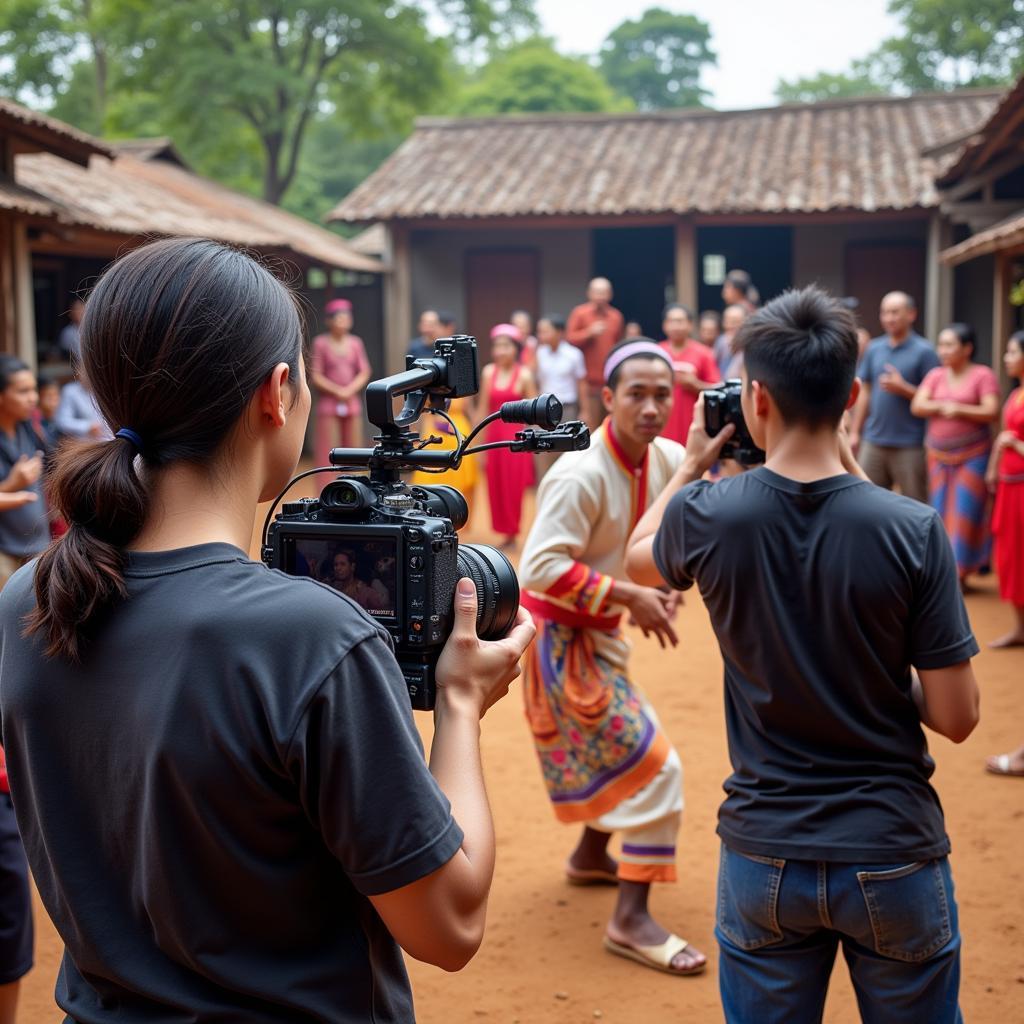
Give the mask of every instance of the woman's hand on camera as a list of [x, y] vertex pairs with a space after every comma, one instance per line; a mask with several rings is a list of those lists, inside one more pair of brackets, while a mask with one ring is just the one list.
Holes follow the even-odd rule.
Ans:
[[478, 638], [476, 630], [477, 600], [476, 589], [471, 580], [465, 577], [459, 581], [455, 597], [453, 629], [437, 663], [438, 705], [469, 707], [481, 718], [489, 707], [506, 695], [511, 684], [521, 674], [520, 659], [534, 637], [536, 629], [528, 613], [521, 607], [511, 632], [501, 640], [485, 641]]

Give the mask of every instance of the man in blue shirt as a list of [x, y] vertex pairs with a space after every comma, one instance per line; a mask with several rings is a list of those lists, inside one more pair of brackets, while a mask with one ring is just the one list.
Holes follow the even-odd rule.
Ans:
[[917, 313], [915, 301], [907, 293], [895, 291], [886, 295], [881, 302], [880, 318], [885, 334], [870, 343], [858, 369], [863, 388], [854, 412], [850, 438], [862, 467], [873, 483], [890, 490], [895, 483], [904, 495], [923, 501], [928, 501], [927, 469], [923, 444], [926, 421], [911, 414], [910, 405], [918, 387], [928, 371], [940, 364], [932, 344], [912, 330]]

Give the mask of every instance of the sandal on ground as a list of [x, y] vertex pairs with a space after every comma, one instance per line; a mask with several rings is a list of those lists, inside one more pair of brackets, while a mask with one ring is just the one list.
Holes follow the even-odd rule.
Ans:
[[690, 943], [672, 933], [662, 944], [653, 946], [631, 946], [616, 942], [606, 935], [604, 939], [604, 948], [610, 953], [629, 959], [658, 971], [673, 975], [686, 976], [700, 974], [706, 969], [706, 961], [696, 966], [683, 969], [674, 969], [671, 965], [674, 958], [687, 949]]
[[618, 886], [619, 880], [615, 872], [602, 869], [577, 869], [567, 863], [565, 869], [566, 879], [570, 885], [579, 886]]
[[985, 770], [990, 773], [997, 775], [1017, 777], [1024, 777], [1024, 769], [1017, 769], [1011, 768], [1011, 755], [1007, 754], [1001, 754], [990, 758], [986, 761]]

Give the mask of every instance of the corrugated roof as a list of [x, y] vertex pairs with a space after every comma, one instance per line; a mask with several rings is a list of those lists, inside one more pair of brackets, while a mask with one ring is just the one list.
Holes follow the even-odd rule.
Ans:
[[1000, 93], [991, 89], [900, 98], [877, 97], [733, 112], [681, 111], [612, 115], [551, 115], [469, 119], [420, 119], [412, 136], [375, 172], [333, 210], [330, 219], [358, 222], [399, 219], [491, 218], [556, 215], [809, 213], [847, 210], [876, 211], [937, 206], [934, 178], [953, 158], [921, 153], [941, 140], [967, 135], [990, 116]]
[[92, 154], [113, 155], [113, 151], [109, 145], [63, 122], [23, 106], [11, 100], [0, 97], [0, 136], [9, 130], [33, 141], [44, 150], [81, 163], [86, 163]]
[[113, 161], [95, 157], [87, 169], [47, 154], [28, 154], [16, 158], [16, 180], [22, 186], [43, 195], [59, 207], [59, 217], [64, 222], [134, 236], [170, 235], [203, 236], [234, 244], [263, 249], [288, 250], [329, 266], [360, 272], [381, 273], [382, 263], [353, 250], [343, 239], [321, 227], [264, 202], [246, 196], [161, 160], [146, 162], [124, 155]]
[[955, 265], [982, 255], [1007, 249], [1020, 245], [1024, 247], [1024, 209], [1016, 214], [974, 235], [957, 245], [943, 251], [940, 255], [940, 259], [947, 264]]

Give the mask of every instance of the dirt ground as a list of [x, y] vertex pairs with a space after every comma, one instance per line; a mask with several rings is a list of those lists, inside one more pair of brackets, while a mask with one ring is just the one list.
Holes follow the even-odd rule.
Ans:
[[[658, 917], [710, 955], [709, 972], [696, 978], [667, 977], [608, 955], [601, 948], [602, 929], [615, 897], [610, 889], [575, 889], [565, 884], [561, 868], [576, 832], [556, 822], [548, 805], [517, 690], [486, 716], [483, 732], [484, 761], [498, 839], [498, 861], [484, 946], [471, 964], [456, 976], [413, 962], [410, 969], [420, 1024], [581, 1024], [598, 1020], [612, 1024], [649, 1024], [721, 1021], [712, 926], [718, 843], [714, 830], [722, 783], [728, 770], [723, 714], [721, 661], [705, 609], [697, 596], [689, 597], [678, 622], [682, 647], [667, 655], [637, 633], [634, 656], [635, 676], [650, 696], [684, 763], [686, 808], [680, 840], [680, 883], [656, 889], [651, 903]], [[971, 1024], [1023, 1024], [1024, 1012], [1024, 779], [999, 779], [983, 772], [984, 755], [1009, 750], [1024, 740], [1024, 651], [989, 652], [986, 643], [1009, 627], [1010, 617], [989, 576], [967, 600], [971, 621], [983, 650], [975, 663], [982, 691], [982, 723], [960, 747], [934, 735], [928, 739], [938, 766], [935, 781], [946, 812], [964, 941], [962, 1008]], [[20, 1020], [29, 1024], [48, 1024], [64, 1019], [51, 998], [62, 944], [37, 903], [36, 967], [23, 983]], [[824, 1018], [830, 1024], [858, 1021], [855, 1003], [840, 957]], [[474, 513], [474, 527], [488, 518], [482, 500]], [[425, 741], [429, 743], [429, 717], [419, 716]], [[468, 533], [471, 540], [487, 539], [478, 527]]]

